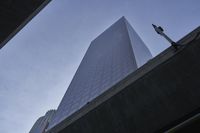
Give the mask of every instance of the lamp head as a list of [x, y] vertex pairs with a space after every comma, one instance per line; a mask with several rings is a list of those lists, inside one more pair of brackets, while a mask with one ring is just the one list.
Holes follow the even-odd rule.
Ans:
[[153, 24], [152, 25], [153, 27], [158, 34], [163, 34], [163, 30], [164, 31], [162, 27], [160, 25], [159, 27]]

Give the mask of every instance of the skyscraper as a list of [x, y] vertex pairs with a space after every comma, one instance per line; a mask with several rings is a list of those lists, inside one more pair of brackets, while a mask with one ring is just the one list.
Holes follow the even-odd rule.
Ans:
[[49, 130], [83, 107], [85, 105], [106, 91], [111, 87], [123, 79], [128, 75], [134, 71], [148, 61], [152, 56], [150, 52], [143, 42], [128, 22], [123, 16], [114, 24], [95, 39], [91, 43], [78, 69], [75, 74], [73, 79], [57, 110], [55, 116], [51, 122], [48, 128]]
[[44, 133], [46, 128], [48, 127], [48, 125], [55, 113], [55, 110], [52, 110], [48, 111], [45, 115], [45, 116], [40, 117], [35, 123], [31, 129], [29, 133]]

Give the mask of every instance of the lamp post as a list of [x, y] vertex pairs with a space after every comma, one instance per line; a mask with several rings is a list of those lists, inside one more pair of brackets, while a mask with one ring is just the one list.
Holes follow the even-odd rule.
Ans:
[[157, 33], [165, 38], [177, 51], [178, 47], [178, 44], [176, 43], [165, 34], [163, 28], [161, 26], [157, 26], [153, 24], [152, 25], [153, 27]]

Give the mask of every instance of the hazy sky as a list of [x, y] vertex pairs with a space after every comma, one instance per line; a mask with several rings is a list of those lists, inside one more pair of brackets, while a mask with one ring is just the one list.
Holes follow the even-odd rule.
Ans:
[[200, 25], [200, 18], [199, 14], [200, 10], [200, 0], [52, 0], [52, 2], [45, 8], [2, 49], [0, 51], [0, 133], [26, 133], [30, 130], [37, 118], [45, 114], [47, 110], [57, 108], [73, 76], [91, 41], [122, 16], [125, 16], [130, 23], [146, 44], [154, 56], [161, 52], [169, 46], [165, 40], [156, 34], [151, 25], [152, 23], [161, 25], [169, 36], [176, 41], [195, 28]]

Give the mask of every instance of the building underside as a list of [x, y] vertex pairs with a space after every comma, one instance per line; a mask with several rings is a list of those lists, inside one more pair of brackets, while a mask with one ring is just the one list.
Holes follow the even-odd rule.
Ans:
[[1, 0], [0, 3], [0, 32], [1, 30], [0, 39], [0, 50], [19, 30], [20, 30], [42, 9], [52, 0]]

